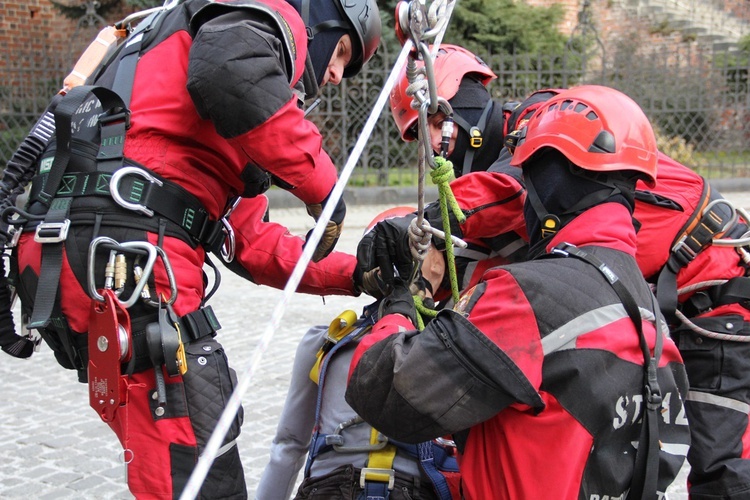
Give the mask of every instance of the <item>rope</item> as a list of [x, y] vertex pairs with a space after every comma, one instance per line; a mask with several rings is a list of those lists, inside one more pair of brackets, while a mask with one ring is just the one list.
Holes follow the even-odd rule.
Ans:
[[425, 323], [424, 318], [426, 317], [431, 319], [437, 316], [438, 311], [431, 308], [424, 304], [424, 299], [419, 295], [414, 295], [413, 298], [415, 304], [415, 308], [417, 312], [416, 318], [417, 320], [417, 325], [418, 330], [422, 331], [425, 327]]
[[451, 287], [451, 293], [454, 303], [459, 302], [459, 291], [454, 251], [451, 239], [451, 231], [449, 213], [449, 208], [460, 224], [464, 223], [466, 218], [463, 212], [460, 208], [450, 187], [450, 182], [455, 179], [455, 176], [452, 163], [442, 157], [435, 157], [435, 163], [436, 167], [430, 172], [432, 180], [438, 187], [440, 208], [443, 225], [443, 230], [446, 236], [446, 257], [448, 268]]
[[[675, 314], [678, 319], [693, 332], [706, 337], [724, 341], [741, 342], [750, 342], [750, 336], [726, 334], [711, 331], [697, 325], [685, 316], [681, 311], [677, 310]], [[713, 286], [720, 286], [729, 280], [720, 279], [722, 280], [713, 280], [696, 283], [678, 290], [678, 296], [698, 290], [707, 288]]]

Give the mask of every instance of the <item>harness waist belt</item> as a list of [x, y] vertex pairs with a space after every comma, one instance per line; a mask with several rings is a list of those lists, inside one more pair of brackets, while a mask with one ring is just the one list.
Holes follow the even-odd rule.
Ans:
[[[212, 220], [200, 201], [192, 194], [175, 183], [158, 177], [143, 167], [128, 166], [122, 168], [127, 173], [120, 175], [103, 172], [89, 172], [67, 173], [63, 175], [59, 189], [55, 194], [55, 198], [63, 198], [89, 196], [110, 196], [122, 207], [150, 216], [156, 213], [168, 219], [186, 231], [189, 236], [209, 250], [217, 250], [223, 242], [224, 236], [221, 222]], [[111, 182], [114, 176], [116, 182]]]

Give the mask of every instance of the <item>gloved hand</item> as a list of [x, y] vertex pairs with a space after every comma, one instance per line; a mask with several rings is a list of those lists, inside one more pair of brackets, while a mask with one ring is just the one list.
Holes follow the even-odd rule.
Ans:
[[[318, 262], [332, 252], [339, 238], [343, 228], [343, 223], [346, 213], [346, 208], [343, 196], [339, 201], [331, 217], [312, 257], [312, 262]], [[330, 197], [331, 193], [320, 203], [307, 205], [307, 211], [317, 222], [324, 208]], [[312, 235], [313, 229], [306, 234], [305, 246]]]
[[410, 222], [415, 218], [415, 213], [402, 217], [388, 218], [376, 224], [369, 232], [364, 235], [357, 248], [357, 264], [354, 275], [355, 286], [359, 291], [363, 291], [374, 297], [379, 298], [389, 294], [393, 287], [396, 275], [404, 281], [408, 280], [412, 272], [413, 266], [413, 258], [410, 251], [408, 231]]
[[379, 317], [382, 318], [389, 314], [400, 314], [406, 317], [411, 321], [413, 325], [417, 325], [416, 310], [412, 293], [408, 284], [403, 280], [396, 278], [394, 281], [391, 293], [381, 300], [379, 311]]

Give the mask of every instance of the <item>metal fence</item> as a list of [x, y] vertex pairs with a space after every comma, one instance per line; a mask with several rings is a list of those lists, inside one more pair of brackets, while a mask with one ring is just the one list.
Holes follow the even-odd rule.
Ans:
[[[618, 88], [632, 97], [641, 105], [658, 130], [661, 148], [710, 178], [729, 177], [750, 177], [750, 124], [749, 67], [747, 58], [727, 50], [718, 51], [687, 44], [667, 50], [662, 47], [647, 51], [624, 46], [605, 54], [603, 49], [593, 54], [531, 55], [488, 55], [484, 58], [499, 76], [489, 87], [498, 100], [520, 100], [539, 88], [557, 88], [586, 83], [598, 83]], [[0, 73], [6, 72], [0, 90], [0, 159], [3, 165], [56, 91], [70, 68], [70, 60], [37, 54], [0, 54]], [[359, 76], [338, 86], [324, 89], [322, 103], [310, 116], [324, 133], [324, 147], [337, 165], [343, 166], [375, 102], [395, 59], [395, 55], [382, 50]], [[352, 185], [410, 185], [415, 183], [416, 146], [402, 142], [386, 106], [380, 117], [351, 179]]]

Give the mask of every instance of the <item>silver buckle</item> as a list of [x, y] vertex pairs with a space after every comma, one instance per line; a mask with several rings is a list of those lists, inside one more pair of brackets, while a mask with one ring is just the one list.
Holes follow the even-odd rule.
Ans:
[[[37, 226], [34, 238], [35, 242], [42, 243], [58, 243], [66, 240], [70, 224], [70, 219], [66, 219], [62, 222], [43, 222]], [[48, 236], [39, 234], [43, 231], [45, 232], [50, 231], [56, 231], [55, 235]]]
[[394, 488], [395, 482], [395, 472], [393, 469], [371, 468], [364, 467], [366, 468], [362, 468], [360, 478], [360, 487], [364, 489], [366, 485], [366, 474], [369, 473], [385, 474], [389, 476], [388, 483], [388, 489], [390, 490]]
[[130, 166], [119, 168], [113, 175], [110, 180], [110, 192], [113, 199], [121, 206], [127, 209], [139, 212], [151, 218], [154, 214], [153, 210], [149, 209], [145, 205], [128, 202], [119, 194], [119, 183], [123, 176], [132, 174], [142, 177], [152, 183], [162, 187], [163, 182], [141, 168]]

